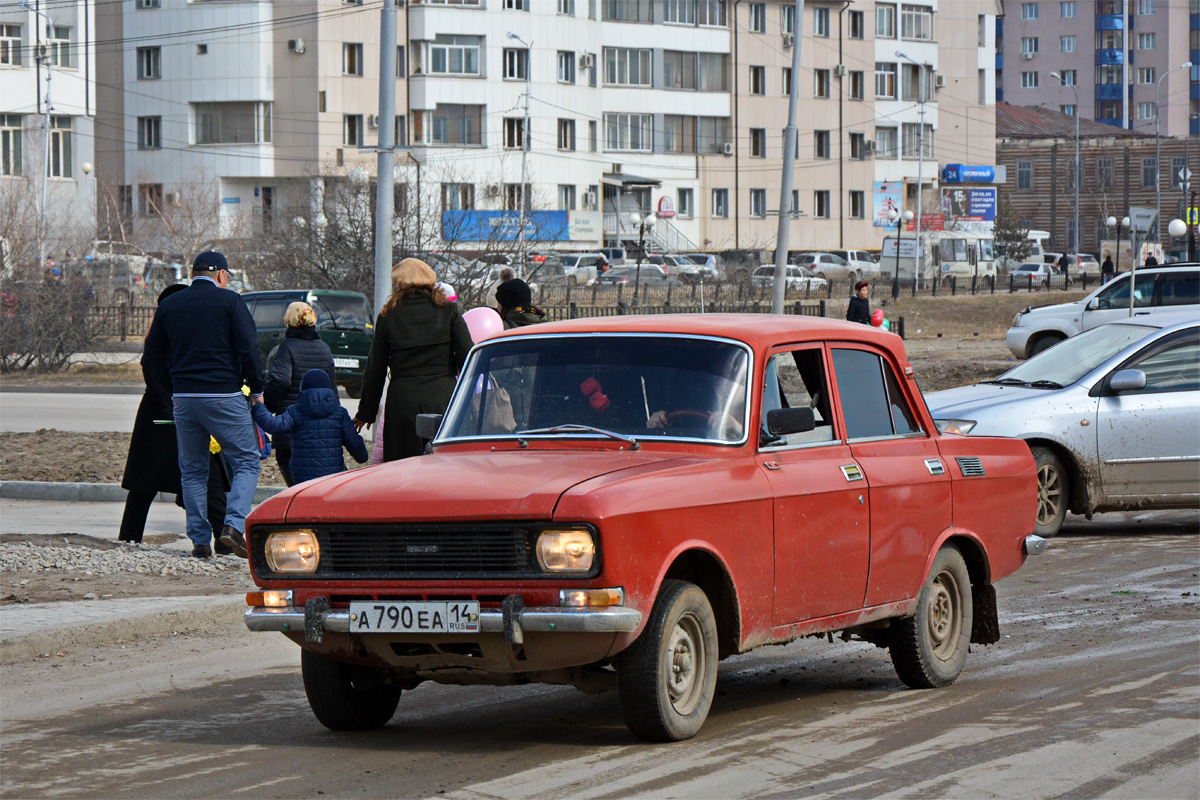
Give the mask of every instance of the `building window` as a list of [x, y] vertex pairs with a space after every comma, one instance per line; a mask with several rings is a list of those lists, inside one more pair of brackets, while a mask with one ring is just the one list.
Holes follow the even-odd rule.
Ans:
[[394, 141], [397, 146], [403, 147], [408, 145], [407, 117], [403, 114], [394, 116]]
[[750, 93], [756, 95], [765, 95], [765, 68], [761, 66], [749, 66], [749, 75]]
[[528, 74], [529, 62], [529, 50], [523, 49], [505, 48], [503, 52], [503, 79], [525, 80]]
[[[652, 22], [652, 5], [651, 0], [603, 0], [602, 11], [604, 20], [631, 22]], [[676, 0], [676, 5], [687, 5], [683, 0]]]
[[1060, 51], [1066, 53], [1072, 53], [1077, 51], [1077, 37], [1073, 35], [1068, 36], [1060, 36]]
[[864, 191], [858, 190], [852, 190], [849, 192], [850, 208], [850, 217], [853, 219], [865, 219], [865, 195]]
[[682, 188], [677, 191], [677, 213], [679, 217], [689, 218], [694, 216], [694, 199], [693, 189], [689, 188]]
[[688, 90], [695, 91], [697, 87], [697, 53], [666, 50], [663, 53], [663, 88], [670, 90]]
[[1156, 81], [1156, 68], [1152, 67], [1143, 67], [1137, 69], [1137, 83], [1145, 85], [1153, 85]]
[[558, 149], [564, 151], [572, 151], [576, 150], [576, 124], [574, 119], [558, 119]]
[[814, 7], [813, 11], [814, 19], [814, 36], [826, 38], [830, 37], [830, 24], [829, 9], [824, 7]]
[[137, 0], [134, 6], [138, 9], [143, 9], [160, 8], [160, 0]]
[[1021, 87], [1027, 89], [1034, 89], [1038, 88], [1039, 82], [1038, 78], [1039, 74], [1037, 71], [1021, 72]]
[[897, 147], [898, 137], [898, 132], [896, 128], [892, 127], [877, 127], [875, 131], [875, 149], [877, 158], [885, 158], [894, 159], [898, 157], [898, 151]]
[[21, 25], [0, 24], [0, 65], [20, 66], [21, 62]]
[[715, 218], [727, 218], [729, 214], [728, 203], [728, 189], [713, 189], [711, 197], [712, 207], [712, 216]]
[[524, 209], [530, 210], [531, 193], [522, 190], [522, 184], [506, 183], [504, 186], [504, 206], [505, 210], [520, 210], [524, 199]]
[[523, 118], [504, 118], [503, 123], [503, 147], [511, 149], [518, 149], [523, 147], [524, 139], [524, 122]]
[[[272, 103], [231, 102], [227, 103], [198, 103], [193, 105], [195, 124], [195, 144], [233, 144], [266, 143], [272, 141]], [[355, 142], [345, 141], [346, 144], [362, 144], [362, 116], [358, 115], [358, 137]]]
[[921, 87], [922, 69], [916, 65], [906, 63], [901, 66], [901, 97], [905, 100], [918, 100], [929, 97], [931, 93], [928, 83], [932, 74], [931, 70], [925, 70], [924, 75], [926, 83], [925, 87]]
[[475, 208], [475, 188], [473, 184], [457, 183], [442, 183], [441, 188], [442, 210], [470, 210]]
[[138, 150], [152, 150], [161, 149], [161, 115], [151, 117], [138, 117], [137, 122]]
[[896, 99], [896, 91], [897, 65], [892, 63], [877, 62], [875, 66], [875, 95], [877, 99]]
[[604, 79], [605, 85], [619, 85], [647, 87], [651, 86], [651, 49], [610, 48], [605, 47], [604, 52], [605, 70]]
[[160, 216], [163, 205], [163, 184], [138, 184], [139, 209], [142, 216]]
[[1035, 54], [1039, 52], [1039, 37], [1021, 37], [1021, 50], [1022, 54]]
[[559, 210], [574, 211], [576, 208], [576, 185], [558, 185], [558, 206]]
[[1150, 120], [1157, 118], [1157, 104], [1153, 102], [1139, 102], [1137, 105], [1137, 118], [1140, 120]]
[[429, 46], [429, 72], [433, 74], [466, 75], [480, 75], [480, 37], [448, 35], [438, 35]]
[[830, 192], [827, 190], [818, 190], [814, 192], [814, 217], [825, 219], [830, 217]]
[[[1140, 15], [1154, 15], [1156, 12], [1156, 0], [1138, 0], [1138, 9], [1137, 13]], [[1194, 11], [1191, 13], [1198, 13]]]
[[793, 189], [790, 204], [790, 213], [793, 215], [799, 215], [800, 211], [799, 190]]
[[0, 175], [7, 176], [20, 176], [22, 172], [22, 116], [13, 114], [0, 114]]
[[849, 38], [861, 40], [865, 35], [864, 11], [849, 11]]
[[875, 10], [876, 32], [876, 38], [887, 38], [892, 39], [896, 38], [896, 5], [878, 4]]
[[696, 153], [696, 130], [697, 120], [695, 116], [672, 115], [664, 115], [663, 131], [664, 137], [663, 143], [665, 153]]
[[1060, 114], [1061, 113], [1068, 116], [1075, 116], [1076, 112], [1076, 106], [1072, 104], [1059, 105]]
[[850, 80], [849, 98], [852, 100], [863, 100], [865, 96], [865, 77], [863, 71], [853, 71], [849, 72]]
[[903, 158], [919, 158], [919, 151], [923, 151], [924, 158], [933, 158], [934, 152], [934, 138], [932, 125], [924, 125], [924, 136], [921, 135], [922, 127], [919, 123], [903, 123], [902, 128]]
[[428, 132], [424, 129], [425, 117], [429, 112], [422, 112], [419, 117], [414, 118], [414, 133], [418, 140], [440, 145], [482, 145], [482, 127], [485, 105], [443, 104], [439, 103], [432, 115], [432, 126]]
[[503, 4], [503, 8], [507, 10], [529, 11], [529, 0], [504, 0]]
[[1138, 50], [1151, 50], [1156, 48], [1156, 33], [1151, 32], [1149, 33], [1142, 33], [1138, 34]]
[[598, 122], [594, 120], [588, 122], [588, 132], [589, 148], [590, 152], [599, 152], [599, 147]]
[[783, 89], [782, 94], [785, 96], [790, 96], [791, 88], [791, 82], [792, 72], [790, 67], [784, 67], [782, 70], [782, 85]]
[[396, 78], [405, 78], [407, 74], [407, 66], [405, 46], [401, 45], [397, 46], [396, 69]]
[[653, 116], [649, 114], [607, 113], [603, 114], [605, 129], [605, 146], [606, 150], [648, 152], [652, 149]]
[[1035, 2], [1027, 2], [1021, 4], [1021, 17], [1025, 20], [1034, 20], [1039, 18], [1039, 3]]
[[343, 75], [352, 76], [363, 77], [363, 43], [343, 43]]
[[1077, 4], [1076, 0], [1064, 0], [1059, 3], [1060, 7], [1060, 18], [1075, 18], [1077, 15]]
[[343, 115], [343, 144], [350, 146], [362, 146], [364, 143], [364, 136], [363, 115]]
[[136, 56], [137, 60], [137, 76], [139, 80], [161, 79], [161, 47], [147, 47], [145, 48], [137, 48]]
[[751, 3], [749, 7], [749, 12], [750, 22], [749, 26], [751, 31], [759, 33], [766, 33], [766, 7], [765, 3]]
[[1079, 172], [1079, 164], [1072, 158], [1066, 165], [1066, 185], [1068, 189], [1074, 189], [1076, 184], [1076, 177]]
[[1170, 185], [1175, 188], [1181, 187], [1183, 183], [1183, 174], [1185, 169], [1187, 169], [1187, 159], [1183, 156], [1172, 157], [1172, 163], [1170, 177]]
[[1077, 85], [1077, 70], [1061, 70], [1060, 75], [1059, 86], [1073, 86]]
[[820, 98], [829, 98], [831, 95], [831, 81], [830, 70], [826, 69], [816, 69], [813, 71], [814, 79], [814, 96]]
[[557, 80], [561, 83], [574, 84], [576, 81], [576, 57], [574, 51], [558, 51], [557, 56]]
[[70, 46], [70, 38], [71, 28], [60, 26], [47, 26], [47, 39], [46, 44], [51, 66], [71, 67]]
[[865, 134], [861, 132], [852, 132], [849, 134], [850, 154], [850, 158], [854, 160], [864, 160], [866, 157], [866, 141]]
[[721, 92], [728, 91], [728, 79], [729, 71], [727, 54], [717, 53], [698, 53], [697, 58], [697, 65], [698, 79], [697, 90], [703, 92]]
[[901, 37], [907, 39], [928, 41], [933, 39], [932, 26], [932, 11], [930, 7], [926, 6], [904, 4], [901, 8]]
[[1151, 187], [1156, 185], [1157, 169], [1157, 161], [1154, 157], [1142, 158], [1142, 178], [1141, 183], [1143, 187]]
[[814, 157], [824, 159], [830, 158], [830, 152], [831, 148], [830, 141], [830, 132], [827, 130], [818, 130], [813, 133], [814, 139]]
[[1096, 160], [1096, 168], [1097, 188], [1107, 190], [1113, 189], [1113, 159], [1109, 158], [1101, 158]]
[[766, 218], [766, 189], [750, 189], [750, 217]]
[[575, 16], [575, 0], [557, 0], [557, 13], [562, 15]]
[[794, 5], [785, 3], [781, 8], [781, 29], [782, 33], [794, 33], [795, 29], [795, 10]]
[[750, 131], [750, 157], [765, 158], [767, 154], [766, 137], [766, 130], [761, 128], [752, 128]]
[[1033, 187], [1033, 163], [1030, 159], [1023, 161], [1018, 161], [1017, 168], [1017, 190], [1031, 190]]
[[133, 217], [135, 196], [134, 187], [130, 185], [121, 185], [117, 187], [116, 207], [117, 205], [116, 213], [124, 220], [128, 221]]

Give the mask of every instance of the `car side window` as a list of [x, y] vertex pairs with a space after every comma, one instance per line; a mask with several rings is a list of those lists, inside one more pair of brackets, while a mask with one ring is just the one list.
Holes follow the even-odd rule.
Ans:
[[879, 355], [863, 350], [835, 348], [833, 352], [835, 375], [848, 439], [853, 440], [919, 433], [920, 429], [906, 400], [888, 366]]
[[1183, 274], [1170, 274], [1164, 275], [1161, 281], [1162, 288], [1161, 305], [1165, 306], [1180, 305], [1193, 305], [1200, 304], [1200, 273], [1185, 273]]
[[[1097, 295], [1098, 309], [1102, 310], [1129, 307], [1129, 291], [1130, 283], [1127, 276], [1121, 279], [1115, 280]], [[1154, 293], [1153, 278], [1142, 278], [1136, 280], [1134, 306], [1138, 308], [1150, 306]]]
[[[763, 450], [834, 441], [834, 435], [828, 383], [820, 348], [806, 348], [772, 355], [768, 361], [764, 371], [763, 397], [760, 423], [760, 439]], [[773, 409], [807, 407], [813, 408], [816, 424], [812, 431], [787, 435], [776, 438], [767, 433], [766, 416]]]
[[896, 433], [901, 435], [920, 434], [922, 430], [894, 373], [889, 364], [883, 363], [882, 368], [884, 372], [893, 425]]
[[251, 314], [257, 328], [279, 328], [284, 326], [283, 317], [289, 302], [286, 298], [258, 298]]
[[1200, 338], [1193, 338], [1180, 341], [1131, 364], [1125, 368], [1138, 369], [1146, 374], [1146, 385], [1144, 389], [1126, 394], [1190, 391], [1200, 390]]

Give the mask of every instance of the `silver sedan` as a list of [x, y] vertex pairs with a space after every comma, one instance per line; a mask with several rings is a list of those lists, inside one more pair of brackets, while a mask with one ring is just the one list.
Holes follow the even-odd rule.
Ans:
[[1200, 323], [1194, 314], [1171, 313], [1125, 320], [1090, 329], [1039, 354], [994, 380], [926, 395], [926, 401], [940, 428], [946, 432], [1022, 438], [1029, 444], [1038, 466], [1039, 500], [1036, 534], [1046, 537], [1055, 535], [1068, 512], [1090, 516], [1095, 512], [1160, 508], [1200, 508]]

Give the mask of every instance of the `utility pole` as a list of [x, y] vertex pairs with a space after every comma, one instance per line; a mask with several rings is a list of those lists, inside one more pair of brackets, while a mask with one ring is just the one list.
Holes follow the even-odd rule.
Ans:
[[383, 0], [381, 15], [381, 49], [380, 60], [377, 188], [375, 230], [375, 273], [374, 309], [377, 314], [391, 295], [392, 237], [394, 211], [395, 117], [397, 38], [397, 17], [395, 0]]
[[521, 184], [519, 195], [520, 212], [519, 219], [519, 245], [520, 273], [524, 276], [528, 267], [526, 252], [526, 240], [525, 236], [526, 222], [526, 209], [529, 199], [527, 195], [527, 158], [529, 149], [530, 125], [530, 94], [532, 43], [527, 43], [513, 32], [507, 32], [508, 37], [526, 46], [524, 113], [522, 132]]
[[805, 0], [795, 0], [793, 31], [793, 48], [787, 125], [784, 134], [783, 172], [782, 176], [775, 256], [775, 272], [772, 296], [771, 313], [782, 314], [786, 289], [787, 265], [791, 215], [790, 211], [794, 172], [796, 140], [796, 119], [799, 100], [799, 86], [801, 78], [801, 49]]
[[[47, 176], [50, 164], [50, 149], [51, 131], [50, 124], [52, 71], [48, 52], [41, 49], [47, 46], [40, 44], [40, 35], [36, 39], [38, 43], [36, 54], [37, 61], [46, 70], [46, 94], [44, 100], [44, 120], [43, 163], [41, 171], [41, 203], [38, 234], [39, 268], [45, 270], [46, 255], [45, 230], [47, 210]], [[46, 20], [47, 25], [52, 28], [54, 23], [47, 13], [33, 6], [26, 0], [22, 0], [21, 6]]]
[[917, 280], [918, 273], [924, 266], [921, 234], [922, 222], [923, 162], [925, 127], [925, 81], [925, 65], [897, 50], [894, 55], [915, 64], [918, 68], [918, 97], [919, 113], [918, 160], [918, 176], [917, 207], [915, 227], [915, 234], [917, 251], [914, 269], [914, 281]]

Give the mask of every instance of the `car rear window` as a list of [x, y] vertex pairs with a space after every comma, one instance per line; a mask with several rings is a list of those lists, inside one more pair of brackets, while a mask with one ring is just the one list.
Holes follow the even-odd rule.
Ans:
[[317, 328], [328, 330], [367, 330], [371, 322], [371, 309], [364, 297], [311, 294], [310, 303], [317, 315]]
[[260, 297], [255, 299], [252, 315], [256, 327], [260, 329], [267, 328], [278, 328], [284, 326], [283, 318], [287, 307], [293, 300], [286, 298], [264, 298]]

